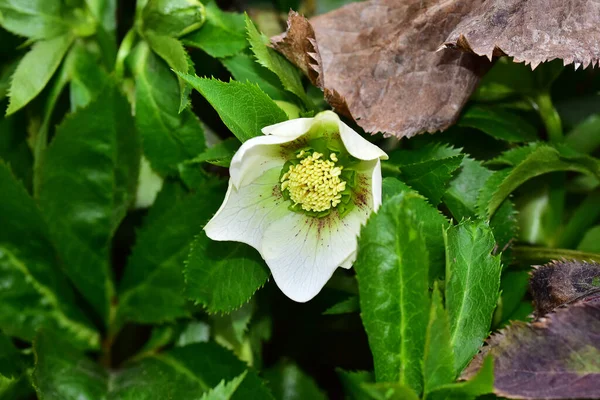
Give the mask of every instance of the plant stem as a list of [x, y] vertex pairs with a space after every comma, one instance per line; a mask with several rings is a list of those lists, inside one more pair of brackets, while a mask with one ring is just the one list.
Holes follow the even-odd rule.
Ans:
[[115, 76], [118, 80], [122, 80], [124, 75], [124, 64], [125, 60], [131, 51], [136, 38], [136, 33], [135, 28], [131, 28], [127, 33], [123, 39], [121, 43], [117, 52], [116, 60], [115, 65]]
[[542, 264], [552, 260], [565, 259], [573, 259], [585, 261], [593, 261], [600, 262], [600, 254], [567, 249], [551, 248], [528, 246], [516, 246], [512, 248], [512, 255], [514, 260], [527, 265]]
[[554, 106], [549, 92], [545, 91], [536, 96], [533, 100], [547, 131], [549, 140], [552, 143], [557, 143], [562, 142], [564, 138], [561, 119], [557, 111]]

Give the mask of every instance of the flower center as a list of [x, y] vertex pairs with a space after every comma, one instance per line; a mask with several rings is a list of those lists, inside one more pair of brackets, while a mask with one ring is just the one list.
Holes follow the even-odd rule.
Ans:
[[288, 171], [281, 176], [281, 191], [288, 190], [290, 198], [296, 205], [300, 205], [302, 209], [306, 211], [319, 212], [325, 211], [335, 207], [341, 202], [342, 196], [341, 192], [345, 190], [346, 186], [346, 182], [340, 178], [343, 167], [336, 166], [337, 158], [336, 153], [331, 153], [329, 160], [323, 159], [323, 154], [318, 152], [309, 153], [302, 150], [297, 157], [302, 160], [296, 165], [290, 165]]

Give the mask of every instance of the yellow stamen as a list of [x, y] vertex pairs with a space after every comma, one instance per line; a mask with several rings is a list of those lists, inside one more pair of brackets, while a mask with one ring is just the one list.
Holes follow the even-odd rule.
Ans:
[[337, 206], [341, 201], [341, 192], [345, 190], [346, 182], [340, 179], [341, 172], [343, 168], [335, 165], [337, 158], [333, 152], [330, 156], [331, 160], [322, 160], [323, 154], [315, 152], [304, 157], [307, 154], [301, 151], [297, 158], [303, 158], [299, 164], [290, 166], [288, 171], [283, 174], [281, 178], [281, 190], [288, 190], [291, 200], [296, 204], [300, 204], [305, 211], [321, 212]]

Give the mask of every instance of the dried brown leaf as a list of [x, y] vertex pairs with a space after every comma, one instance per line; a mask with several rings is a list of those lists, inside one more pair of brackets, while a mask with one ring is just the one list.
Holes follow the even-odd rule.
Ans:
[[526, 62], [534, 68], [543, 62], [555, 59], [562, 59], [566, 65], [574, 62], [577, 69], [581, 64], [585, 68], [600, 61], [600, 2], [587, 0], [488, 0], [475, 10], [452, 31], [445, 42], [447, 46], [458, 47], [476, 54], [490, 57], [505, 54], [514, 57], [515, 62]]
[[556, 261], [535, 268], [531, 275], [530, 284], [530, 290], [534, 299], [535, 313], [538, 317], [542, 316], [550, 312], [556, 308], [573, 302], [579, 300], [596, 293], [600, 293], [600, 264], [592, 262], [570, 261], [562, 260], [564, 261]]
[[494, 372], [494, 388], [496, 394], [507, 398], [524, 399], [600, 399], [600, 298], [592, 298], [572, 305], [531, 324], [514, 323], [503, 331], [490, 337], [482, 351], [473, 361], [463, 374], [463, 378], [474, 376], [489, 352], [495, 359]]
[[447, 49], [438, 51], [440, 44], [473, 7], [479, 6], [483, 0], [462, 1], [392, 0], [372, 0], [351, 4], [308, 21], [295, 13], [290, 13], [287, 32], [272, 39], [273, 46], [305, 72], [318, 87], [324, 89], [326, 99], [338, 112], [353, 117], [364, 130], [371, 133], [382, 132], [400, 137], [409, 137], [425, 131], [432, 132], [445, 129], [453, 123], [484, 72], [489, 68], [490, 63], [482, 57]]

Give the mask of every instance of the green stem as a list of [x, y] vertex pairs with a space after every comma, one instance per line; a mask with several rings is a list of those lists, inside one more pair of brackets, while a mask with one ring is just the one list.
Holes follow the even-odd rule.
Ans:
[[519, 264], [533, 265], [538, 264], [542, 264], [552, 260], [571, 259], [586, 261], [593, 261], [600, 262], [600, 254], [567, 249], [551, 248], [527, 246], [516, 246], [512, 248], [512, 255], [515, 261], [518, 261]]
[[549, 92], [545, 91], [537, 95], [533, 100], [547, 131], [550, 142], [555, 143], [563, 142], [564, 138], [562, 124], [560, 117], [552, 102]]
[[136, 33], [135, 28], [131, 28], [127, 33], [123, 39], [117, 52], [115, 67], [115, 76], [118, 80], [122, 80], [124, 75], [124, 66], [125, 60], [131, 51], [136, 38]]

